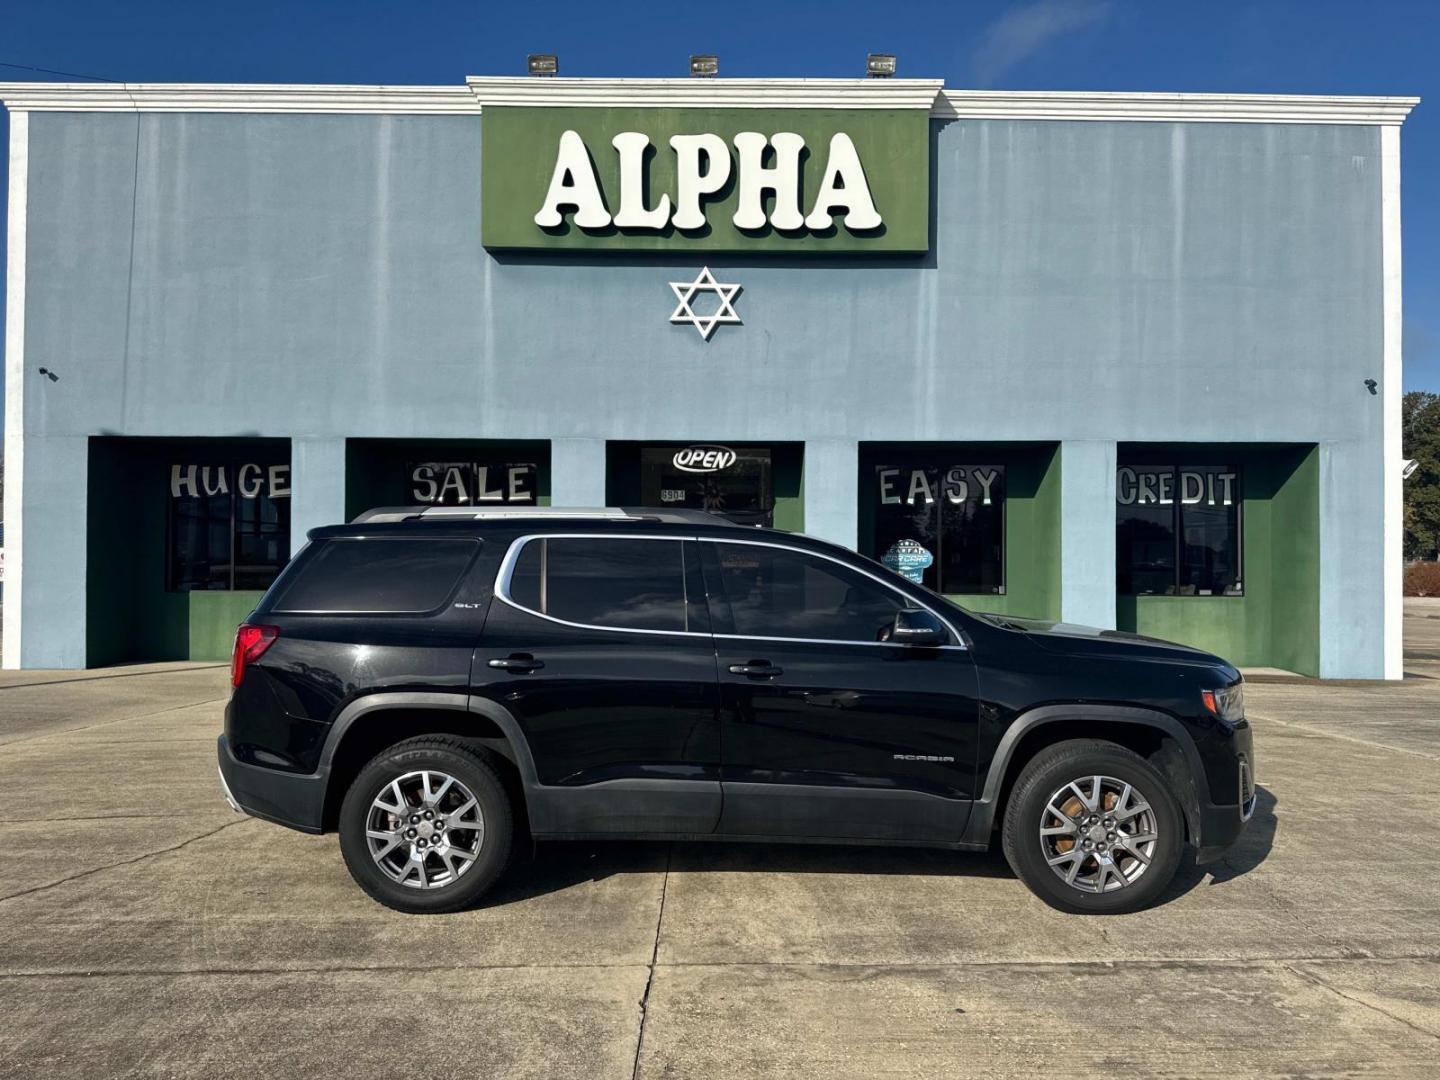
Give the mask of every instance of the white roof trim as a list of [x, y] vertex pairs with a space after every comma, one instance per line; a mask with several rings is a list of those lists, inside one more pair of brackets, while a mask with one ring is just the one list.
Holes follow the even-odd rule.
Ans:
[[478, 114], [486, 104], [500, 105], [899, 109], [923, 108], [938, 119], [1094, 120], [1399, 125], [1420, 99], [1416, 97], [1347, 97], [1335, 96], [946, 90], [940, 80], [880, 79], [580, 79], [523, 77], [470, 77], [464, 86], [405, 86], [0, 82], [0, 102], [13, 111], [430, 114]]
[[465, 86], [372, 86], [324, 85], [66, 83], [14, 82], [0, 84], [0, 100], [12, 111], [232, 112], [251, 113], [394, 113], [419, 114], [478, 113], [480, 108], [473, 94]]
[[853, 79], [732, 79], [708, 78], [646, 79], [606, 79], [531, 77], [470, 77], [465, 81], [482, 105], [705, 107], [775, 108], [932, 109], [944, 80], [867, 78]]
[[1108, 120], [1198, 122], [1399, 125], [1420, 101], [1419, 97], [1378, 97], [1230, 94], [975, 91], [969, 90], [942, 90], [930, 115], [943, 119]]

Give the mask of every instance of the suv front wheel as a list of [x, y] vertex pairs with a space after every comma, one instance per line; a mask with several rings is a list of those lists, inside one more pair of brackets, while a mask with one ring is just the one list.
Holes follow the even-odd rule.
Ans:
[[473, 904], [492, 887], [508, 863], [514, 826], [511, 804], [503, 784], [480, 750], [464, 740], [449, 736], [427, 736], [408, 740], [387, 749], [366, 764], [347, 791], [339, 815], [340, 845], [348, 870], [364, 891], [383, 905], [408, 913], [448, 913]]
[[1180, 811], [1162, 775], [1142, 758], [1117, 744], [1095, 740], [1072, 740], [1044, 749], [1023, 768], [1006, 808], [1002, 837], [1004, 853], [1013, 870], [1039, 898], [1061, 911], [1084, 914], [1114, 914], [1138, 911], [1153, 904], [1174, 878], [1183, 849], [1184, 833]]

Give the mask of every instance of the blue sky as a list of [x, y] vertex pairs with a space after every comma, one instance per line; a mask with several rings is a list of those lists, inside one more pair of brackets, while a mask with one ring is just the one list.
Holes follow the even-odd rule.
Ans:
[[[718, 52], [722, 76], [852, 76], [861, 74], [867, 51], [895, 52], [902, 76], [943, 78], [951, 88], [1188, 91], [1415, 95], [1432, 99], [1415, 110], [1402, 133], [1406, 388], [1440, 392], [1440, 205], [1434, 197], [1440, 178], [1440, 0], [1157, 3], [1146, 0], [1030, 0], [1018, 3], [803, 2], [607, 3], [541, 2], [502, 4], [346, 0], [342, 2], [77, 2], [0, 1], [0, 62], [126, 81], [382, 83], [457, 84], [468, 74], [520, 74], [528, 51], [556, 52], [566, 76], [683, 76], [690, 52]], [[14, 67], [0, 67], [0, 80], [62, 78]]]

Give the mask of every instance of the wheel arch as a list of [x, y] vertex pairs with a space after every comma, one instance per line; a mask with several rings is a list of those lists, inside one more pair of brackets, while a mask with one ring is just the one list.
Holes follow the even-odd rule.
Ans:
[[996, 823], [1002, 819], [1009, 795], [1026, 763], [1048, 746], [1075, 738], [1096, 738], [1114, 742], [1139, 754], [1160, 770], [1171, 784], [1183, 814], [1189, 839], [1196, 841], [1200, 835], [1199, 793], [1204, 777], [1203, 764], [1193, 740], [1179, 720], [1168, 713], [1142, 707], [1075, 703], [1043, 705], [1020, 714], [1006, 729], [999, 740], [966, 829], [966, 841], [975, 846], [988, 846]]
[[319, 771], [327, 777], [321, 825], [326, 832], [334, 830], [346, 789], [365, 764], [387, 747], [424, 734], [450, 734], [466, 738], [490, 751], [507, 786], [516, 800], [517, 812], [524, 816], [529, 788], [535, 783], [535, 768], [522, 732], [513, 716], [499, 704], [472, 696], [441, 693], [396, 692], [370, 694], [349, 703], [333, 721], [321, 751]]

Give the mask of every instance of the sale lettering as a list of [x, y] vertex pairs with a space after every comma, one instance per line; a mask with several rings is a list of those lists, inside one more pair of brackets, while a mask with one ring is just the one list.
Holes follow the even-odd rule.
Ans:
[[[799, 202], [806, 147], [804, 136], [791, 132], [739, 132], [733, 137], [734, 159], [726, 141], [714, 133], [674, 135], [668, 141], [676, 163], [675, 191], [661, 193], [652, 206], [645, 206], [648, 178], [647, 158], [653, 149], [649, 136], [637, 131], [620, 132], [610, 140], [619, 162], [619, 207], [611, 214], [588, 147], [579, 133], [568, 129], [561, 134], [548, 190], [533, 222], [544, 229], [559, 228], [570, 210], [575, 226], [583, 230], [617, 229], [659, 232], [671, 227], [684, 232], [706, 229], [706, 200], [720, 195], [735, 174], [738, 202], [731, 221], [741, 230], [820, 231], [831, 228], [837, 214], [843, 213], [845, 228], [853, 234], [878, 229], [885, 223], [874, 202], [861, 160], [850, 136], [840, 131], [831, 137], [816, 193], [806, 213]], [[774, 197], [767, 212], [767, 195]]]
[[533, 464], [490, 465], [486, 464], [437, 462], [416, 464], [410, 468], [411, 498], [415, 503], [436, 505], [511, 504], [533, 505], [536, 500], [536, 482], [537, 466]]
[[1122, 466], [1117, 472], [1116, 501], [1121, 505], [1174, 505], [1177, 501], [1184, 505], [1230, 506], [1234, 504], [1237, 473], [1231, 472], [1195, 471], [1166, 469], [1150, 471]]

